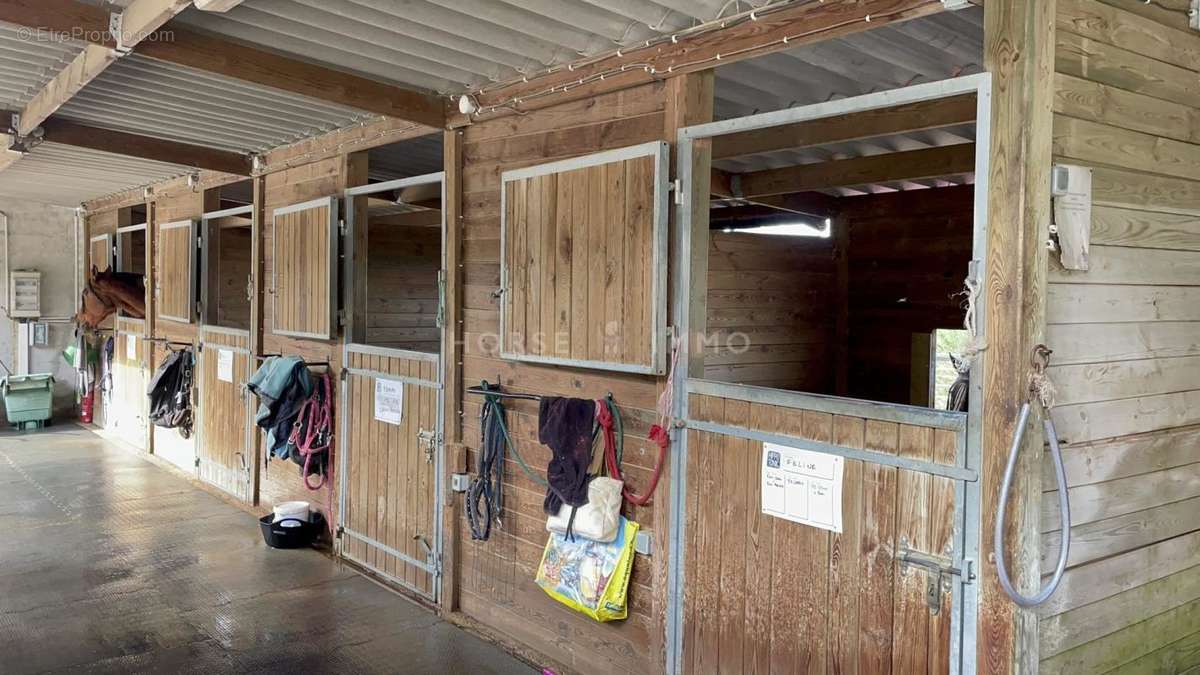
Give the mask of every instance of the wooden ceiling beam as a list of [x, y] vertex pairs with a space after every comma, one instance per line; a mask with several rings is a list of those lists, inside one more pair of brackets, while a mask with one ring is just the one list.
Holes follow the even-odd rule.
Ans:
[[975, 169], [975, 143], [953, 145], [877, 155], [740, 174], [739, 186], [742, 196], [751, 201], [768, 196], [867, 184], [906, 180], [915, 180], [968, 173]]
[[780, 150], [793, 150], [833, 143], [840, 143], [900, 133], [921, 131], [970, 123], [976, 120], [976, 101], [974, 93], [952, 97], [919, 102], [764, 128], [721, 135], [712, 138], [712, 156], [714, 160]]
[[[939, 0], [828, 0], [823, 2], [802, 2], [768, 13], [759, 12], [754, 20], [747, 18], [738, 22], [731, 19], [727, 27], [687, 34], [639, 48], [631, 48], [604, 58], [588, 57], [572, 68], [559, 67], [552, 72], [488, 89], [475, 96], [483, 114], [476, 113], [481, 119], [537, 109], [726, 64], [856, 33], [892, 23], [937, 13], [945, 9]], [[455, 114], [450, 120], [450, 126], [461, 126], [472, 121], [467, 116]], [[488, 106], [505, 106], [491, 112]]]
[[[278, 89], [315, 99], [438, 128], [445, 127], [448, 101], [434, 94], [412, 90], [325, 67], [171, 25], [169, 29], [143, 37], [136, 50], [137, 54], [197, 70]], [[109, 31], [109, 16], [107, 12], [74, 0], [0, 0], [0, 20], [36, 30], [40, 28], [75, 37], [98, 47], [115, 48], [116, 43]], [[132, 13], [132, 5], [124, 11], [127, 16], [143, 16], [143, 12]], [[128, 33], [131, 25], [127, 20], [122, 33]]]
[[251, 175], [252, 163], [250, 157], [239, 153], [123, 132], [93, 127], [58, 118], [52, 118], [43, 123], [44, 141], [152, 160], [178, 164], [225, 173], [247, 176]]

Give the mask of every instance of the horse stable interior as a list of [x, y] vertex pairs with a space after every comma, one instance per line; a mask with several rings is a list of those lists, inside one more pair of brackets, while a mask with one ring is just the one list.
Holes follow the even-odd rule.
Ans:
[[[258, 516], [287, 501], [309, 501], [332, 526], [321, 551], [535, 665], [564, 673], [1177, 673], [1200, 667], [1200, 435], [1200, 20], [1192, 0], [723, 0], [451, 2], [121, 0], [115, 3], [0, 0], [0, 90], [12, 115], [0, 171], [0, 195], [79, 207], [78, 292], [120, 274], [143, 275], [144, 317], [117, 310], [85, 334], [106, 356], [91, 429]], [[625, 492], [620, 514], [638, 526], [623, 620], [599, 622], [555, 600], [536, 582], [547, 548], [546, 480], [555, 457], [543, 425], [550, 396], [612, 402]], [[272, 456], [247, 384], [267, 358], [291, 356], [332, 383], [329, 474], [314, 491], [292, 461]], [[151, 424], [146, 390], [158, 366], [178, 351], [190, 353], [191, 432]], [[496, 455], [488, 417], [501, 403], [511, 446]], [[87, 38], [22, 40], [30, 28]], [[498, 460], [499, 484], [468, 491]]]

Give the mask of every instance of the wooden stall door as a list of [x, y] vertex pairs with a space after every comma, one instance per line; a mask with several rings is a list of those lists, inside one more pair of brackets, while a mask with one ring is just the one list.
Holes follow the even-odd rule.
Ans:
[[361, 349], [351, 345], [346, 351], [349, 376], [344, 385], [341, 485], [343, 505], [340, 515], [342, 529], [341, 554], [396, 584], [436, 601], [440, 520], [437, 516], [437, 480], [441, 458], [439, 355], [411, 352], [404, 356], [383, 355], [382, 350]]
[[956, 464], [956, 431], [693, 394], [689, 403], [681, 673], [842, 673], [879, 674], [950, 673], [957, 649], [951, 640], [957, 577], [947, 573], [931, 589], [929, 569], [902, 559], [910, 555], [951, 568], [955, 558], [954, 533], [956, 487], [954, 478], [843, 457], [842, 532], [835, 533], [762, 512], [763, 440], [701, 430], [727, 427], [812, 442], [808, 448], [829, 444], [946, 466]]
[[140, 449], [147, 449], [148, 403], [146, 392], [148, 377], [146, 344], [141, 338], [144, 328], [141, 320], [118, 317], [116, 325], [114, 344], [112, 383], [112, 408], [110, 416], [115, 431], [122, 440]]
[[249, 333], [244, 331], [206, 327], [201, 330], [201, 347], [197, 372], [197, 440], [198, 474], [201, 479], [244, 501], [251, 501], [254, 462], [250, 447], [251, 403], [244, 387], [250, 376]]
[[666, 186], [667, 144], [653, 143], [506, 172], [503, 177], [501, 348], [504, 357], [530, 361], [646, 373], [663, 373], [666, 305]]
[[336, 306], [336, 273], [338, 222], [337, 199], [331, 197], [275, 209], [272, 229], [273, 267], [272, 331], [277, 334], [319, 339], [332, 339], [337, 331]]
[[191, 323], [195, 315], [195, 271], [197, 247], [196, 240], [196, 222], [191, 220], [161, 224], [155, 241], [159, 251], [156, 259], [157, 273], [156, 277], [157, 311], [158, 317], [178, 322]]

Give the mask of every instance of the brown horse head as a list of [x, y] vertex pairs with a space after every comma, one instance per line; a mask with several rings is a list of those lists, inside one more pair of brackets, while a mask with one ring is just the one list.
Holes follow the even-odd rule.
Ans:
[[106, 271], [100, 272], [93, 265], [90, 277], [81, 295], [81, 306], [75, 317], [76, 324], [89, 329], [95, 329], [105, 319], [119, 309], [134, 318], [145, 318], [145, 294], [144, 279], [142, 275]]

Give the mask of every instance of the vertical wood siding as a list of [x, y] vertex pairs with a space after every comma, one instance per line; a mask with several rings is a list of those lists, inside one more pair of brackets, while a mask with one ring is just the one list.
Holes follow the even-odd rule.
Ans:
[[[834, 533], [762, 514], [761, 509], [762, 442], [691, 430], [689, 438], [688, 494], [685, 555], [684, 671], [691, 673], [944, 673], [949, 671], [950, 593], [942, 592], [940, 612], [931, 615], [925, 601], [925, 572], [902, 568], [896, 557], [903, 542], [919, 552], [950, 557], [955, 486], [951, 479], [855, 460], [845, 460], [842, 533]], [[695, 419], [950, 465], [956, 456], [954, 432], [694, 395], [689, 402]]]
[[[423, 538], [432, 546], [434, 541], [435, 465], [417, 437], [422, 430], [433, 431], [437, 428], [437, 388], [410, 383], [404, 383], [403, 410], [400, 426], [379, 421], [374, 418], [375, 376], [352, 373], [345, 384], [349, 398], [348, 441], [346, 448], [346, 527], [417, 560], [426, 560], [426, 552], [419, 539]], [[428, 572], [360, 539], [348, 535], [343, 539], [346, 552], [352, 557], [422, 593], [432, 593], [433, 576]], [[347, 367], [432, 382], [438, 378], [436, 361], [350, 353]]]
[[156, 258], [160, 272], [157, 282], [158, 314], [164, 319], [189, 323], [192, 316], [194, 293], [191, 285], [192, 277], [191, 263], [193, 259], [195, 243], [192, 234], [192, 227], [186, 226], [159, 227], [156, 240], [158, 249]]
[[274, 251], [273, 301], [274, 311], [272, 330], [276, 332], [299, 333], [314, 337], [337, 337], [331, 318], [331, 285], [335, 280], [330, 263], [330, 209], [328, 205], [274, 215], [275, 246]]
[[[257, 464], [247, 442], [247, 429], [252, 420], [249, 414], [244, 386], [252, 372], [248, 352], [250, 336], [212, 332], [201, 329], [202, 348], [196, 373], [197, 393], [198, 474], [200, 478], [243, 501], [251, 501], [252, 473]], [[230, 349], [232, 361], [232, 383], [219, 379], [219, 355], [222, 349]]]
[[517, 355], [652, 367], [654, 285], [652, 279], [653, 224], [655, 184], [654, 157], [647, 156], [505, 182], [505, 248], [507, 276], [503, 302], [506, 348]]
[[[369, 233], [367, 257], [366, 297], [367, 309], [366, 342], [372, 345], [437, 353], [440, 345], [440, 330], [437, 325], [439, 295], [438, 274], [442, 264], [440, 217], [439, 211], [412, 213], [427, 224], [414, 226], [390, 223], [399, 219], [392, 217], [382, 223], [372, 223]], [[402, 222], [413, 220], [407, 217]]]
[[[116, 321], [114, 340], [112, 398], [112, 421], [119, 436], [126, 442], [144, 451], [147, 445], [148, 403], [146, 392], [149, 377], [145, 364], [148, 360], [147, 345], [141, 338], [144, 329], [142, 320], [119, 317]], [[132, 342], [134, 357], [129, 359], [129, 346]]]
[[[1073, 520], [1070, 565], [1062, 587], [1043, 610], [1039, 631], [1043, 673], [1181, 672], [1200, 663], [1200, 527], [1195, 516], [1200, 504], [1200, 457], [1195, 450], [1200, 426], [1200, 89], [1200, 35], [1187, 28], [1187, 0], [1164, 0], [1149, 4], [1128, 0], [1058, 0], [1054, 152], [1056, 161], [1094, 166], [1091, 270], [1082, 273], [1063, 270], [1052, 256], [1048, 286], [1047, 340], [1054, 353], [1050, 373], [1060, 392], [1053, 416], [1063, 441]], [[1043, 571], [1051, 568], [1063, 536], [1055, 504], [1058, 498], [1047, 460], [1042, 526]]]

